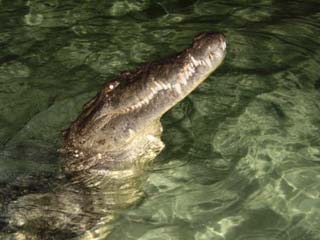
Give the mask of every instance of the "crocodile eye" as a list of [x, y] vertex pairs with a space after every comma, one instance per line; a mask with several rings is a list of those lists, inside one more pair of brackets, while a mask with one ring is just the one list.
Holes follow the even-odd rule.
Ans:
[[106, 92], [110, 92], [114, 90], [120, 83], [121, 82], [116, 81], [112, 81], [108, 83], [107, 83], [105, 87]]

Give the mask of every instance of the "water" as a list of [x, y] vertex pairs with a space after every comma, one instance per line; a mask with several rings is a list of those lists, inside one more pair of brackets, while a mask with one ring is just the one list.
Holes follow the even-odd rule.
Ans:
[[320, 76], [319, 72], [320, 62], [320, 5], [318, 1], [242, 1], [190, 1], [167, 0], [155, 1], [74, 1], [0, 0], [0, 181], [8, 181], [19, 175], [33, 172], [54, 170], [57, 157], [55, 149], [61, 145], [60, 131], [68, 126], [69, 122], [76, 117], [84, 103], [97, 92], [102, 85], [123, 70], [131, 69], [144, 62], [167, 56], [188, 46], [193, 36], [202, 31], [220, 31], [226, 35], [228, 42], [228, 54], [223, 66], [191, 95], [163, 117], [164, 132], [163, 139], [167, 146], [156, 162], [145, 185], [146, 196], [138, 205], [123, 211], [109, 239], [114, 240], [223, 240], [320, 239]]

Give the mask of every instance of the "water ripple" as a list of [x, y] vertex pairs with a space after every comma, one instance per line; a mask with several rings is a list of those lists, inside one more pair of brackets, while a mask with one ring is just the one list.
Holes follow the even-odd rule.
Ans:
[[50, 162], [57, 160], [52, 151], [60, 145], [60, 132], [79, 112], [83, 103], [93, 96], [103, 83], [117, 75], [121, 70], [132, 69], [143, 62], [154, 60], [174, 53], [186, 47], [194, 35], [202, 31], [222, 31], [228, 40], [228, 52], [224, 65], [192, 94], [163, 117], [164, 132], [163, 139], [167, 146], [157, 161], [145, 185], [146, 196], [140, 204], [123, 212], [123, 218], [117, 222], [110, 239], [137, 239], [141, 240], [162, 239], [186, 240], [299, 239], [315, 240], [320, 238], [319, 166], [320, 158], [320, 79], [319, 74], [320, 56], [319, 43], [320, 25], [319, 2], [315, 0], [275, 1], [270, 0], [256, 1], [163, 0], [159, 1], [144, 0], [131, 2], [124, 0], [98, 1], [41, 1], [37, 0], [21, 1], [0, 1], [0, 142], [1, 181], [12, 178], [16, 172], [31, 172], [34, 164], [44, 171], [51, 170]]

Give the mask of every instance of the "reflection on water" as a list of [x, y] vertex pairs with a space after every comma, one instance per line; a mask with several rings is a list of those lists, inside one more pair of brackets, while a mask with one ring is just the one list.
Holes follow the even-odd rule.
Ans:
[[124, 211], [109, 239], [169, 240], [252, 239], [320, 239], [320, 167], [320, 87], [319, 62], [320, 6], [317, 0], [301, 1], [208, 1], [167, 1], [88, 1], [28, 0], [1, 0], [0, 5], [0, 145], [0, 178], [2, 182], [33, 171], [54, 171], [56, 157], [55, 149], [60, 145], [60, 132], [79, 112], [83, 103], [93, 96], [102, 84], [116, 75], [120, 71], [132, 68], [143, 62], [156, 59], [175, 52], [187, 46], [194, 35], [201, 31], [219, 31], [226, 34], [228, 41], [228, 53], [224, 65], [195, 92], [165, 116], [163, 120], [165, 128], [163, 139], [167, 147], [156, 163], [145, 185], [146, 198], [139, 205]]

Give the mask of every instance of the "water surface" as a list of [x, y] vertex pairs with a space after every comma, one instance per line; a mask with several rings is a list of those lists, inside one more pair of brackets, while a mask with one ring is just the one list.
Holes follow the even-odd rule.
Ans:
[[121, 71], [133, 68], [144, 62], [154, 60], [174, 53], [188, 46], [194, 35], [202, 31], [219, 31], [226, 35], [228, 42], [228, 53], [223, 65], [191, 95], [163, 117], [164, 132], [163, 139], [167, 146], [156, 162], [145, 185], [146, 196], [138, 205], [123, 211], [109, 239], [114, 240], [227, 240], [320, 239], [320, 64], [320, 4], [317, 0], [273, 1], [269, 0], [257, 1], [170, 0], [153, 1], [145, 0], [133, 1], [17, 0], [0, 0], [0, 181], [8, 181], [20, 175], [41, 171], [54, 171], [57, 159], [56, 149], [61, 145], [61, 131], [76, 117], [84, 103], [93, 96], [105, 82], [113, 78]]

